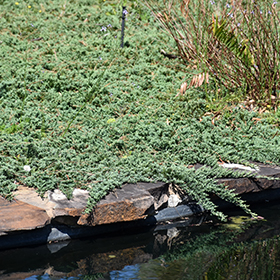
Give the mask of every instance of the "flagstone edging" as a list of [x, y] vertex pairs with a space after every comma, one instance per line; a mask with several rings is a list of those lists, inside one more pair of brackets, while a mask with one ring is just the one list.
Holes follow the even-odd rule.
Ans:
[[[161, 182], [153, 183], [140, 183], [134, 184], [127, 184], [111, 193], [99, 202], [90, 214], [84, 214], [89, 194], [86, 190], [75, 189], [70, 200], [61, 192], [57, 190], [47, 192], [44, 198], [40, 197], [34, 189], [20, 186], [14, 194], [15, 199], [11, 202], [0, 197], [0, 249], [40, 244], [86, 236], [97, 235], [108, 232], [123, 230], [133, 227], [155, 225], [161, 222], [202, 213], [204, 209], [184, 196], [181, 190], [169, 184]], [[232, 189], [248, 202], [276, 199], [280, 197], [280, 180], [271, 180], [260, 178], [239, 178], [235, 179], [221, 179], [217, 182], [224, 184], [227, 188]], [[224, 167], [250, 172], [254, 172], [259, 175], [275, 178], [280, 178], [280, 167], [261, 164], [257, 164], [258, 168], [253, 170], [241, 165], [230, 165], [224, 164]], [[221, 208], [230, 207], [229, 203], [222, 202], [213, 195], [213, 199]], [[197, 164], [196, 168], [201, 167]]]

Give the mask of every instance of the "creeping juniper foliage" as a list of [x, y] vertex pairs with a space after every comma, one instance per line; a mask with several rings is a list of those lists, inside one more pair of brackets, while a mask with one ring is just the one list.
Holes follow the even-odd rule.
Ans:
[[[0, 161], [0, 194], [11, 199], [12, 192], [21, 184], [34, 188], [42, 195], [48, 190], [60, 189], [70, 198], [74, 187], [90, 190], [87, 212], [91, 210], [98, 201], [110, 191], [127, 183], [162, 181], [177, 184], [212, 213], [224, 218], [223, 214], [217, 211], [207, 195], [214, 193], [226, 200], [232, 201], [251, 214], [250, 210], [235, 194], [216, 184], [215, 178], [251, 176], [223, 169], [219, 166], [218, 161], [238, 163], [253, 161], [279, 163], [280, 153], [278, 128], [270, 124], [267, 120], [258, 118], [257, 113], [247, 111], [237, 107], [213, 122], [211, 115], [205, 116], [207, 109], [206, 92], [202, 89], [194, 89], [192, 100], [185, 96], [176, 97], [180, 85], [187, 74], [178, 69], [175, 62], [162, 56], [159, 49], [167, 45], [175, 47], [175, 43], [166, 34], [162, 33], [159, 25], [148, 9], [136, 0], [127, 6], [126, 25], [124, 48], [120, 49], [121, 4], [116, 1], [92, 1], [82, 0], [60, 1], [20, 1], [15, 3], [7, 0], [0, 0], [1, 5], [0, 16], [1, 29], [0, 34]], [[197, 163], [204, 164], [203, 168], [196, 170], [191, 166]]]

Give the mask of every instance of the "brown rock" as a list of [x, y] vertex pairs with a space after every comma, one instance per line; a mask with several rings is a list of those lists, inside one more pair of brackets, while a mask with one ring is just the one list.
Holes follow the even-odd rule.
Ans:
[[13, 231], [26, 230], [30, 230], [43, 227], [50, 222], [49, 216], [47, 215], [46, 211], [35, 206], [16, 200], [9, 202], [0, 196], [0, 235], [4, 235], [9, 232]]
[[[221, 183], [225, 184], [226, 187], [235, 191], [235, 193], [242, 194], [252, 192], [257, 192], [269, 189], [273, 189], [280, 188], [280, 179], [279, 181], [280, 173], [280, 167], [276, 166], [271, 166], [263, 164], [257, 163], [259, 164], [255, 164], [258, 166], [258, 170], [255, 172], [257, 176], [266, 176], [272, 179], [260, 178], [242, 178], [232, 179], [228, 178], [224, 179], [219, 179], [218, 182]], [[237, 168], [234, 168], [241, 171], [245, 171]], [[279, 178], [274, 180], [273, 179], [273, 178]]]
[[74, 190], [72, 198], [69, 200], [60, 190], [48, 191], [43, 199], [37, 194], [35, 190], [27, 187], [20, 186], [18, 190], [14, 192], [14, 195], [17, 200], [41, 208], [46, 211], [50, 218], [57, 223], [73, 226], [77, 225], [85, 225], [90, 226], [120, 222], [125, 221], [130, 221], [144, 218], [149, 214], [149, 210], [152, 213], [164, 203], [168, 201], [169, 194], [170, 192], [168, 184], [159, 182], [157, 183], [148, 183], [128, 184], [119, 189], [109, 194], [99, 202], [91, 214], [87, 215], [83, 214], [87, 204], [88, 196], [88, 191], [77, 189]]
[[160, 207], [163, 203], [167, 202], [168, 198], [169, 188], [168, 184], [159, 182], [157, 183], [146, 183], [128, 184], [119, 189], [116, 190], [108, 195], [98, 203], [90, 215], [85, 214], [81, 216], [78, 222], [79, 225], [88, 225], [92, 226], [96, 225], [113, 223], [127, 221], [131, 221], [145, 218], [148, 215], [149, 211], [153, 211]]
[[58, 221], [64, 224], [68, 224], [68, 220], [73, 226], [73, 220], [69, 219], [69, 217], [79, 217], [82, 213], [86, 206], [88, 197], [88, 192], [84, 190], [76, 189], [73, 192], [73, 197], [69, 200], [60, 190], [48, 191], [44, 198], [40, 197], [34, 189], [22, 186], [20, 186], [17, 191], [13, 193], [15, 198], [19, 201], [38, 207], [45, 210], [48, 215], [51, 219], [57, 218], [57, 222]]
[[51, 219], [54, 215], [53, 210], [55, 204], [49, 201], [48, 199], [40, 197], [36, 190], [28, 187], [23, 186], [19, 186], [17, 190], [13, 193], [15, 199], [22, 202], [44, 209]]
[[255, 191], [258, 189], [255, 183], [251, 180], [247, 178], [239, 178], [235, 179], [220, 179], [219, 178], [218, 183], [223, 183], [228, 189], [233, 190], [234, 190], [235, 193], [241, 194], [249, 192]]

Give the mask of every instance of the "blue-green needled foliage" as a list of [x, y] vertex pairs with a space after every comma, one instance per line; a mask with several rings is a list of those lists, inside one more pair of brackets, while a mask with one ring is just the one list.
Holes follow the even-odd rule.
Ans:
[[[214, 122], [210, 116], [203, 116], [206, 111], [205, 91], [193, 90], [194, 100], [187, 100], [185, 96], [175, 98], [185, 73], [176, 68], [176, 63], [162, 56], [159, 51], [163, 44], [175, 45], [161, 30], [158, 24], [147, 8], [137, 1], [127, 2], [126, 33], [124, 48], [120, 48], [121, 13], [122, 3], [115, 1], [92, 1], [82, 0], [60, 1], [20, 1], [16, 2], [0, 0], [1, 7], [0, 16], [1, 29], [0, 34], [0, 178], [0, 195], [10, 198], [13, 191], [21, 184], [34, 188], [42, 195], [49, 190], [60, 189], [70, 198], [74, 188], [81, 188], [89, 190], [88, 212], [110, 191], [127, 183], [162, 181], [177, 184], [208, 210], [222, 218], [223, 214], [218, 212], [208, 196], [210, 192], [235, 203], [251, 214], [247, 206], [223, 186], [216, 184], [215, 178], [246, 176], [254, 175], [238, 174], [220, 167], [218, 161], [241, 163], [251, 161], [279, 163], [280, 154], [278, 129], [264, 120], [256, 121], [258, 115], [239, 108], [233, 110]], [[197, 163], [205, 164], [203, 168], [196, 171], [192, 166]]]

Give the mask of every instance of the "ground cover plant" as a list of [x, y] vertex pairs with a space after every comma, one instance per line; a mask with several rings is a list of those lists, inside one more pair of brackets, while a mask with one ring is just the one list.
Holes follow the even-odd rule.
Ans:
[[[180, 67], [180, 60], [171, 60], [160, 53], [161, 48], [177, 49], [173, 39], [165, 34], [150, 10], [138, 1], [127, 2], [126, 28], [124, 48], [120, 48], [122, 2], [116, 1], [89, 1], [85, 0], [53, 1], [22, 1], [14, 2], [1, 0], [0, 21], [0, 54], [1, 58], [0, 73], [0, 182], [0, 194], [9, 199], [20, 183], [35, 188], [42, 196], [47, 190], [60, 189], [70, 198], [74, 188], [89, 189], [88, 213], [104, 195], [126, 183], [161, 181], [177, 184], [208, 210], [221, 218], [226, 217], [215, 208], [208, 195], [213, 193], [240, 206], [252, 216], [250, 209], [234, 194], [215, 182], [215, 178], [251, 176], [220, 168], [219, 162], [247, 163], [252, 160], [267, 163], [279, 163], [280, 155], [278, 125], [278, 111], [269, 118], [261, 118], [257, 112], [250, 112], [233, 103], [218, 117], [214, 109], [216, 92], [210, 96], [211, 89], [199, 88], [192, 89], [188, 95], [177, 96], [182, 82], [193, 75]], [[205, 164], [203, 168], [196, 171], [192, 166], [197, 163]], [[213, 88], [217, 86], [213, 80]]]

